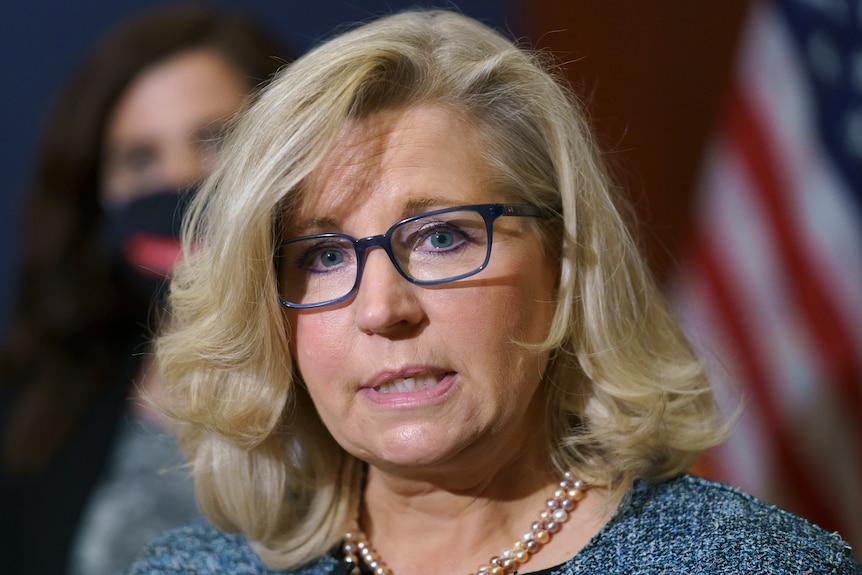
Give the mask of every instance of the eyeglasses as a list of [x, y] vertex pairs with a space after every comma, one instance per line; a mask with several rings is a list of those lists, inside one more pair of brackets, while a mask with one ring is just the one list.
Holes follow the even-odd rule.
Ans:
[[397, 222], [385, 234], [356, 239], [346, 234], [330, 233], [294, 238], [281, 242], [276, 258], [276, 264], [279, 280], [279, 298], [282, 305], [296, 309], [318, 308], [343, 302], [353, 296], [359, 287], [367, 251], [378, 247], [384, 249], [400, 275], [415, 285], [430, 286], [453, 282], [475, 275], [486, 267], [490, 259], [494, 221], [501, 216], [542, 217], [542, 213], [533, 205], [483, 204], [447, 208], [417, 215]]

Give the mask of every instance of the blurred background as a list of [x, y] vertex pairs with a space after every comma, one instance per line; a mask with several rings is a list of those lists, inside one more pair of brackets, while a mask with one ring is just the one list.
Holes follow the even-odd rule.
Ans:
[[[452, 6], [495, 27], [529, 47], [549, 52], [585, 105], [622, 191], [630, 196], [639, 219], [645, 253], [730, 406], [734, 395], [742, 395], [747, 408], [730, 442], [701, 460], [695, 471], [728, 482], [809, 518], [862, 550], [862, 320], [862, 1], [842, 0], [764, 2], [736, 0], [599, 2], [584, 0], [460, 0], [448, 4], [395, 0], [222, 0], [211, 4], [243, 12], [262, 24], [297, 57], [345, 24], [416, 5]], [[117, 24], [149, 8], [171, 4], [149, 0], [63, 1], [4, 0], [0, 5], [0, 73], [2, 88], [0, 155], [0, 266], [0, 329], [8, 323], [13, 296], [24, 194], [41, 128], [54, 98], [80, 60]]]

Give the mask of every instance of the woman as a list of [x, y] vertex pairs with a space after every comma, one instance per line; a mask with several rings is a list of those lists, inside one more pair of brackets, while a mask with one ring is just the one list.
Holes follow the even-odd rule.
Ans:
[[194, 187], [209, 170], [224, 122], [241, 108], [247, 93], [271, 77], [284, 62], [281, 50], [259, 28], [237, 16], [190, 4], [144, 14], [118, 28], [97, 47], [60, 97], [48, 122], [30, 191], [17, 309], [2, 352], [0, 428], [3, 443], [0, 471], [3, 526], [0, 562], [5, 573], [116, 573], [125, 568], [149, 536], [197, 515], [191, 487], [182, 472], [165, 476], [160, 472], [177, 464], [173, 442], [159, 438], [165, 434], [152, 410], [139, 409], [133, 386], [153, 387], [155, 379], [144, 356], [152, 328], [151, 299], [159, 292], [178, 252], [178, 217]]
[[720, 440], [725, 428], [699, 365], [671, 318], [635, 249], [582, 116], [567, 94], [528, 54], [480, 24], [456, 13], [433, 11], [390, 16], [339, 36], [294, 63], [237, 122], [216, 170], [196, 202], [185, 239], [185, 255], [171, 286], [172, 324], [156, 344], [165, 390], [162, 406], [179, 424], [180, 440], [194, 474], [198, 501], [214, 527], [199, 521], [156, 540], [129, 573], [395, 573], [509, 573], [800, 572], [859, 573], [841, 539], [721, 485], [682, 475], [702, 450]]

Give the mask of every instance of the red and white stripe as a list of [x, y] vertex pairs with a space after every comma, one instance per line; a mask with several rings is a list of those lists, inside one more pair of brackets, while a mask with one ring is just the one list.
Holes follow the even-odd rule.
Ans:
[[734, 388], [744, 397], [747, 405], [729, 441], [709, 455], [711, 475], [802, 515], [828, 529], [835, 530], [862, 549], [862, 248], [862, 216], [818, 139], [813, 98], [788, 33], [771, 4], [755, 4], [750, 14], [724, 120], [710, 149], [701, 184], [690, 253], [673, 294], [687, 332], [706, 361], [721, 396], [732, 397]]

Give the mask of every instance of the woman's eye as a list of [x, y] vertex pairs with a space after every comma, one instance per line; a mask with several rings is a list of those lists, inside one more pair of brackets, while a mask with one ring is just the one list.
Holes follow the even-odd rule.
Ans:
[[416, 249], [421, 250], [443, 251], [452, 249], [457, 247], [468, 239], [466, 234], [454, 229], [448, 228], [429, 230], [420, 236], [419, 240], [416, 244]]
[[332, 250], [328, 250], [315, 259], [324, 267], [331, 267], [339, 264], [344, 261], [344, 254], [341, 252]]
[[428, 241], [432, 247], [440, 249], [451, 247], [455, 241], [455, 237], [453, 233], [449, 232], [441, 232], [439, 231], [434, 233], [430, 236]]
[[158, 155], [155, 149], [149, 146], [136, 146], [125, 150], [121, 153], [112, 156], [108, 167], [130, 174], [141, 174], [153, 168], [156, 164], [158, 159]]
[[352, 250], [343, 246], [323, 245], [309, 246], [305, 250], [301, 250], [299, 255], [294, 261], [296, 262], [295, 269], [304, 273], [324, 273], [338, 269], [350, 264], [352, 261]]

